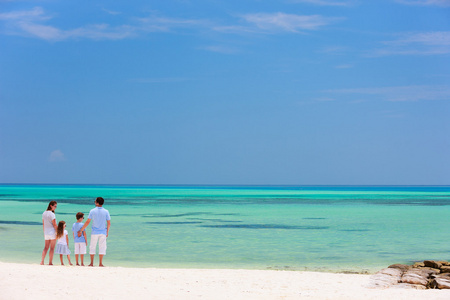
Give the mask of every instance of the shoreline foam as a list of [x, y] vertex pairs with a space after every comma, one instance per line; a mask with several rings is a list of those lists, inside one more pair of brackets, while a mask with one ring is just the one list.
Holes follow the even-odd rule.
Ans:
[[370, 288], [370, 275], [295, 271], [255, 270], [233, 269], [165, 269], [109, 267], [104, 268], [48, 265], [7, 263], [0, 262], [0, 289], [2, 293], [1, 299], [46, 299], [50, 297], [58, 297], [62, 299], [121, 299], [125, 298], [132, 299], [240, 299], [403, 299], [407, 300], [420, 299], [450, 299], [450, 290], [422, 290], [393, 288], [385, 289]]

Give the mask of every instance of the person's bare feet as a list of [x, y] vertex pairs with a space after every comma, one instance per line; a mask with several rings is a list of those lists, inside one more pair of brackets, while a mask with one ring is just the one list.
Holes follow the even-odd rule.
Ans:
[[49, 265], [53, 265], [53, 263], [49, 263]]
[[70, 266], [74, 266], [72, 265], [74, 264], [70, 263], [69, 262]]
[[76, 266], [80, 266], [79, 262], [78, 264], [77, 262]]
[[93, 267], [93, 264], [89, 264], [88, 266]]
[[86, 266], [83, 264], [81, 264], [81, 266]]
[[44, 265], [44, 262], [41, 262], [40, 265]]
[[100, 267], [106, 267], [102, 264], [100, 265], [98, 266]]

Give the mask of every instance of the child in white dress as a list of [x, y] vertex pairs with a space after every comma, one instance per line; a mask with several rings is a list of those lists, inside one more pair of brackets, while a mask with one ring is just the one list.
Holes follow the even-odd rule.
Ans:
[[70, 258], [69, 241], [68, 236], [68, 232], [66, 229], [65, 231], [66, 225], [65, 221], [60, 221], [58, 225], [56, 237], [57, 241], [57, 246], [56, 244], [55, 252], [56, 254], [60, 254], [61, 265], [64, 265], [63, 260], [63, 255], [67, 255], [68, 260], [70, 265], [72, 265]]

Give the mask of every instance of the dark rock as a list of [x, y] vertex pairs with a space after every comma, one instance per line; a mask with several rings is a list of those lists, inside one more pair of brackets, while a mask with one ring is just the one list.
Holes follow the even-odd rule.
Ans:
[[425, 267], [435, 268], [436, 269], [440, 269], [442, 267], [442, 263], [430, 260], [425, 260], [424, 263]]
[[440, 269], [441, 273], [450, 273], [450, 266], [442, 266]]
[[370, 277], [369, 288], [387, 288], [398, 284], [401, 278], [402, 272], [401, 270], [392, 268], [385, 268]]
[[401, 282], [404, 283], [414, 284], [419, 285], [427, 286], [428, 282], [428, 273], [414, 272], [411, 270], [406, 272], [405, 272], [401, 278]]
[[406, 272], [410, 272], [413, 273], [418, 274], [427, 278], [428, 278], [433, 274], [439, 274], [440, 272], [440, 270], [438, 269], [436, 269], [425, 267], [421, 268], [413, 268]]
[[428, 287], [434, 289], [450, 289], [450, 280], [442, 278], [434, 278], [436, 279], [432, 279], [429, 284]]
[[403, 272], [404, 272], [408, 271], [411, 267], [411, 266], [403, 264], [392, 264], [394, 265], [390, 265], [388, 268], [398, 269]]
[[422, 289], [427, 289], [427, 287], [422, 285], [413, 284], [405, 283], [400, 283], [396, 285], [391, 288], [408, 289], [419, 289], [424, 290]]

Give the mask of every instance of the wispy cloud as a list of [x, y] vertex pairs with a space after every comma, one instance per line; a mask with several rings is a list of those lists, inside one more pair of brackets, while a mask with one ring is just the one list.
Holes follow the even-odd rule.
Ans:
[[98, 39], [110, 39], [114, 40], [126, 38], [134, 35], [136, 31], [136, 28], [127, 25], [112, 27], [107, 24], [99, 24], [89, 25], [73, 29], [64, 30], [50, 25], [45, 24], [45, 22], [52, 19], [52, 16], [46, 14], [44, 10], [38, 6], [30, 10], [9, 12], [0, 14], [0, 20], [6, 22], [7, 33], [10, 34], [34, 37], [51, 41], [58, 41], [75, 38]]
[[396, 0], [396, 2], [403, 4], [409, 5], [428, 6], [436, 6], [449, 7], [450, 5], [450, 0]]
[[396, 40], [382, 42], [385, 46], [384, 48], [374, 51], [371, 55], [375, 56], [398, 55], [435, 55], [450, 54], [450, 31], [441, 31], [438, 32], [412, 33], [404, 34]]
[[339, 1], [327, 0], [292, 0], [288, 2], [299, 3], [307, 3], [322, 6], [349, 6], [353, 5], [355, 1], [347, 0], [348, 1], [337, 0]]
[[[40, 6], [29, 10], [15, 11], [0, 14], [0, 20], [4, 23], [2, 32], [12, 35], [19, 35], [38, 38], [50, 41], [59, 41], [71, 39], [118, 40], [134, 37], [152, 32], [179, 32], [183, 30], [196, 30], [200, 32], [213, 31], [225, 33], [238, 34], [248, 33], [271, 34], [283, 32], [298, 33], [316, 30], [343, 19], [316, 15], [304, 15], [288, 14], [280, 12], [274, 13], [255, 13], [240, 15], [234, 23], [218, 24], [206, 19], [189, 19], [164, 17], [154, 13], [148, 17], [131, 19], [129, 24], [114, 26], [105, 23], [84, 25], [77, 28], [65, 29], [50, 24], [54, 17], [45, 12]], [[233, 50], [215, 46], [208, 49], [212, 51], [228, 53]], [[117, 12], [105, 11], [111, 15]]]
[[[162, 32], [169, 31], [175, 28], [185, 28], [195, 26], [205, 26], [205, 21], [201, 20], [178, 19], [153, 16], [146, 18], [136, 18], [135, 23], [116, 26], [112, 26], [108, 24], [91, 24], [72, 29], [63, 29], [47, 24], [53, 17], [49, 15], [39, 6], [30, 10], [8, 12], [0, 14], [0, 21], [5, 22], [5, 28], [4, 33], [15, 35], [34, 37], [50, 41], [58, 41], [72, 39], [114, 40], [118, 40], [136, 36], [146, 32]], [[107, 12], [114, 14], [116, 12]]]
[[300, 15], [277, 12], [278, 13], [258, 13], [242, 15], [243, 20], [251, 24], [257, 28], [264, 31], [271, 32], [283, 31], [295, 33], [308, 30], [316, 30], [322, 27], [330, 24], [342, 19], [343, 18], [336, 18], [326, 17], [319, 15]]
[[211, 45], [209, 46], [201, 47], [200, 49], [223, 54], [235, 54], [240, 52], [238, 48], [228, 46], [220, 45]]
[[360, 96], [375, 96], [382, 100], [391, 101], [412, 101], [435, 100], [450, 100], [450, 86], [444, 85], [414, 85], [410, 86], [381, 87], [373, 88], [363, 88], [341, 89], [324, 91], [336, 95], [337, 94], [354, 94]]
[[67, 160], [64, 154], [61, 150], [57, 149], [57, 150], [52, 151], [49, 156], [48, 161], [53, 162], [59, 162]]
[[121, 13], [122, 12], [114, 11], [103, 8], [102, 10], [107, 13], [111, 15], [120, 15]]
[[149, 31], [170, 31], [174, 29], [200, 27], [207, 27], [211, 25], [208, 20], [196, 19], [190, 19], [172, 18], [164, 17], [154, 15], [144, 18], [138, 18], [139, 25], [138, 26], [140, 30]]

